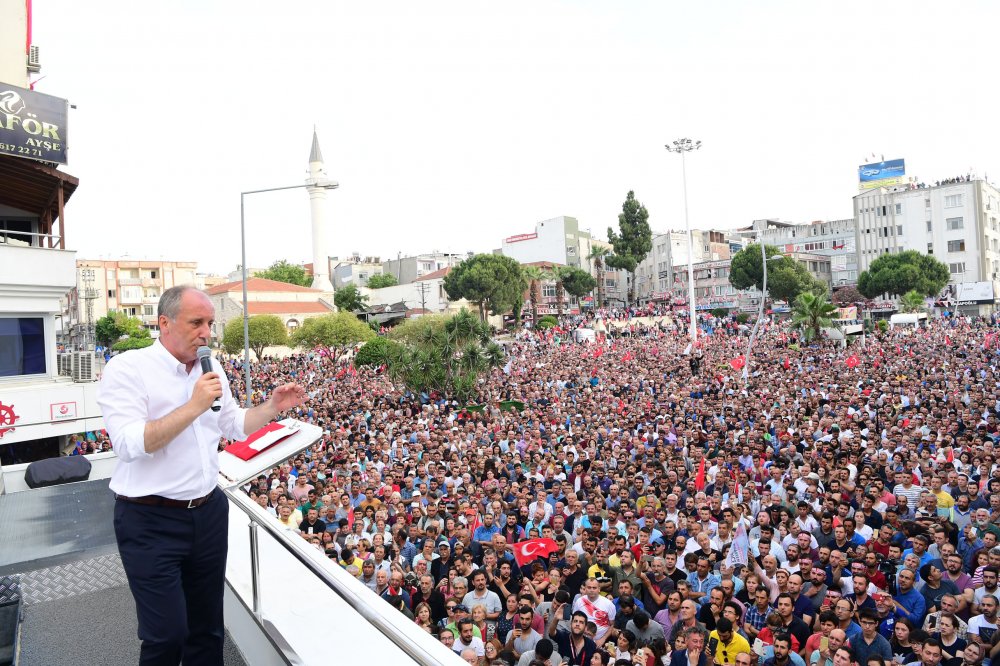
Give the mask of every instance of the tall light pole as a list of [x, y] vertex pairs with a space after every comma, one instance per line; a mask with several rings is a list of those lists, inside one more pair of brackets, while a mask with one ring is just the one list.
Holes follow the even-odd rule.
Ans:
[[693, 264], [693, 241], [689, 218], [686, 179], [686, 164], [685, 155], [701, 147], [702, 141], [693, 141], [687, 138], [674, 140], [671, 144], [666, 144], [665, 148], [670, 152], [680, 154], [682, 162], [682, 172], [684, 197], [685, 226], [687, 235], [688, 255], [688, 276], [689, 324], [689, 335], [693, 343], [697, 340], [697, 326], [695, 304], [694, 275]]
[[298, 185], [244, 191], [240, 193], [241, 199], [241, 257], [243, 322], [245, 386], [246, 395], [245, 405], [248, 409], [252, 407], [251, 390], [251, 378], [249, 354], [249, 326], [247, 280], [246, 244], [245, 223], [245, 199], [246, 195], [287, 190], [309, 188], [336, 189], [340, 186], [335, 181], [311, 179], [305, 183]]

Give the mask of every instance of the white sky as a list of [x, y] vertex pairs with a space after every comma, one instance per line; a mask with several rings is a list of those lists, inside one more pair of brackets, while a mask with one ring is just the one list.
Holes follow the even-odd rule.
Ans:
[[[653, 231], [684, 227], [680, 160], [662, 145], [687, 135], [705, 143], [688, 161], [691, 222], [695, 228], [732, 228], [766, 216], [795, 222], [850, 217], [858, 166], [869, 153], [907, 160], [907, 173], [931, 181], [975, 170], [1000, 177], [996, 28], [1000, 9], [998, 2], [771, 2], [493, 1], [312, 2], [35, 0], [35, 41], [41, 48], [44, 78], [35, 89], [71, 100], [68, 171], [82, 180], [67, 210], [67, 242], [83, 257], [124, 255], [198, 260], [201, 270], [225, 272], [239, 264], [239, 191], [304, 182], [313, 123], [317, 125], [329, 176], [342, 185], [328, 195], [332, 255], [491, 251], [507, 235], [529, 232], [539, 220], [568, 214], [603, 239], [630, 188], [648, 208]], [[304, 190], [247, 197], [248, 265], [311, 260], [308, 198]]]

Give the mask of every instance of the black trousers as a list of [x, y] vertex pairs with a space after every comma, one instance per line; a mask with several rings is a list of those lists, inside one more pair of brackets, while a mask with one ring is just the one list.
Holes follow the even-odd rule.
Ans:
[[120, 554], [135, 602], [138, 621], [138, 636], [141, 641], [140, 664], [144, 666], [175, 666], [182, 662], [186, 666], [222, 664], [224, 634], [223, 601], [228, 540], [228, 502], [222, 492], [216, 488], [208, 502], [195, 509], [148, 506], [117, 500], [114, 512], [114, 525]]

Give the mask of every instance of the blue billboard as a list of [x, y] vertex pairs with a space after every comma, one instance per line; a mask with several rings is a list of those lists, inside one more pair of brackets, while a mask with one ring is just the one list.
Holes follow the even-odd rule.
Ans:
[[903, 159], [898, 159], [863, 165], [859, 167], [859, 180], [861, 183], [901, 177], [905, 175], [905, 167]]

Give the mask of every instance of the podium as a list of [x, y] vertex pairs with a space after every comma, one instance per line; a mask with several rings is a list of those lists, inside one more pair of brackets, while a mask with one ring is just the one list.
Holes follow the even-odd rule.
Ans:
[[225, 450], [218, 452], [220, 469], [218, 484], [220, 488], [227, 489], [243, 485], [257, 477], [262, 473], [295, 456], [319, 440], [323, 434], [322, 428], [290, 418], [277, 422], [293, 430], [287, 437], [264, 449], [249, 460], [245, 460]]

